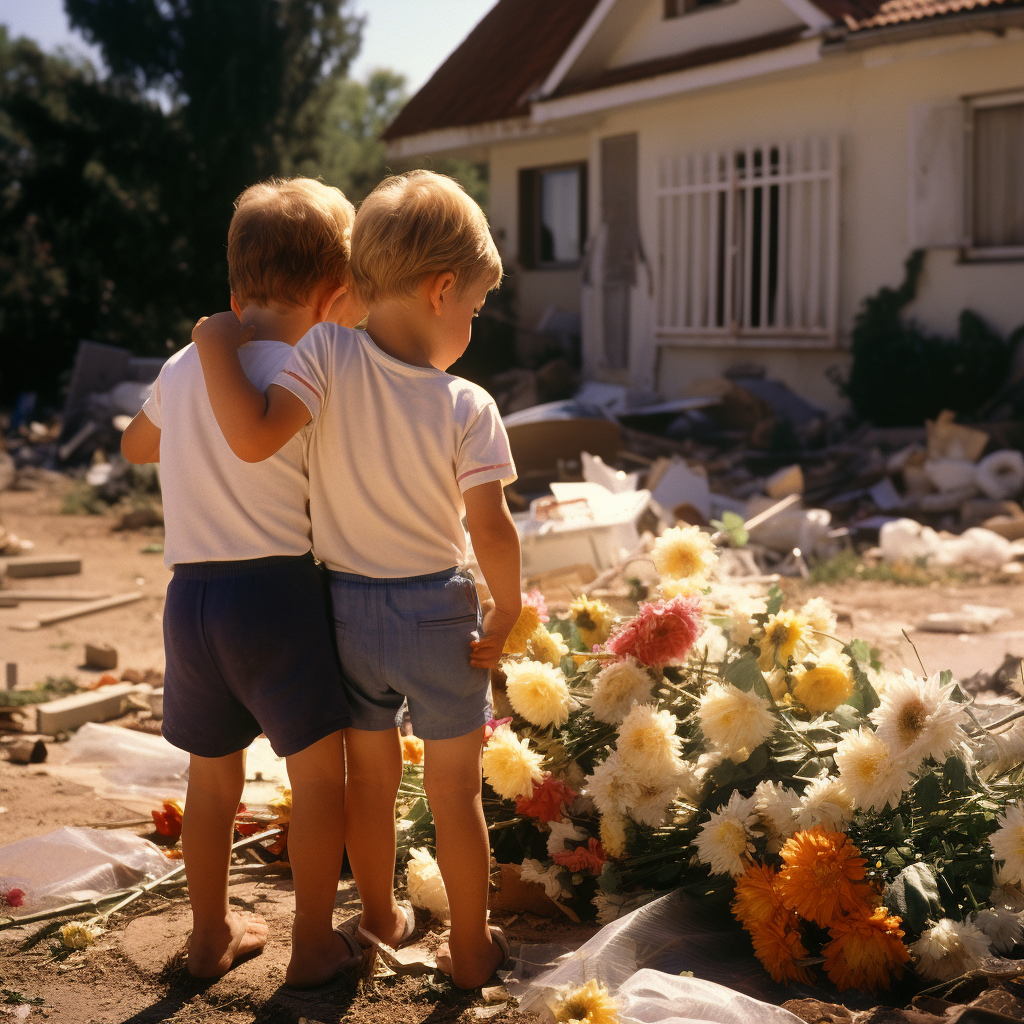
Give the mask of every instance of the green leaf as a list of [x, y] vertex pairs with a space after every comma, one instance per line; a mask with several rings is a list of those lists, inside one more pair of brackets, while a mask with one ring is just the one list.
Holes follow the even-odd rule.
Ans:
[[947, 785], [953, 792], [961, 793], [970, 790], [970, 782], [968, 772], [964, 763], [959, 757], [951, 756], [946, 759], [943, 771], [944, 779]]
[[762, 744], [753, 750], [746, 760], [739, 766], [747, 776], [759, 775], [766, 769], [768, 762], [768, 749], [767, 744]]
[[403, 819], [410, 822], [415, 823], [425, 819], [429, 820], [431, 817], [431, 812], [428, 804], [424, 798], [418, 798], [412, 805], [406, 813]]
[[746, 692], [750, 691], [756, 684], [765, 685], [764, 678], [758, 666], [756, 658], [752, 654], [747, 654], [727, 666], [724, 675], [725, 680], [735, 686], [740, 690]]
[[913, 796], [924, 812], [933, 812], [937, 807], [942, 797], [942, 788], [936, 773], [930, 772], [921, 777], [913, 788]]
[[909, 931], [921, 933], [930, 919], [937, 919], [943, 916], [943, 909], [939, 899], [937, 882], [931, 867], [923, 863], [908, 864], [885, 890], [884, 901], [890, 910], [902, 917]]
[[849, 704], [845, 704], [838, 707], [831, 713], [831, 717], [839, 726], [843, 732], [857, 729], [862, 723], [862, 716], [859, 710]]
[[730, 785], [742, 777], [743, 773], [737, 765], [729, 759], [725, 759], [710, 772], [710, 776], [715, 787], [720, 789]]
[[939, 682], [941, 686], [947, 686], [953, 679], [953, 675], [952, 671], [947, 669], [940, 672]]
[[744, 518], [733, 511], [725, 511], [721, 520], [712, 520], [711, 525], [715, 529], [728, 535], [732, 546], [741, 547], [747, 544], [749, 540], [749, 534], [744, 525]]
[[606, 893], [613, 894], [619, 891], [620, 887], [620, 876], [618, 868], [613, 861], [607, 860], [604, 864], [601, 873], [598, 878], [598, 884], [602, 891]]
[[784, 595], [778, 584], [773, 584], [768, 594], [766, 611], [768, 615], [773, 615], [778, 613], [783, 605]]
[[870, 664], [871, 655], [870, 650], [866, 642], [859, 640], [854, 640], [843, 649], [851, 659], [854, 682], [854, 692], [846, 703], [865, 716], [880, 705], [880, 700], [863, 667], [864, 664]]
[[677, 877], [682, 872], [682, 864], [678, 862], [672, 862], [662, 866], [656, 873], [655, 877], [658, 882], [667, 882]]

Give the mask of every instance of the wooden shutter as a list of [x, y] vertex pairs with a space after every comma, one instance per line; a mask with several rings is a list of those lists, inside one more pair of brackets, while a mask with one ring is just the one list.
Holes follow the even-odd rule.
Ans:
[[536, 171], [532, 169], [521, 169], [519, 172], [518, 193], [519, 230], [518, 247], [519, 264], [525, 269], [534, 269], [537, 264], [537, 214], [538, 204]]
[[917, 105], [910, 110], [910, 160], [909, 231], [911, 248], [957, 248], [966, 244], [964, 211], [966, 195], [965, 164], [966, 111], [961, 101], [941, 104]]

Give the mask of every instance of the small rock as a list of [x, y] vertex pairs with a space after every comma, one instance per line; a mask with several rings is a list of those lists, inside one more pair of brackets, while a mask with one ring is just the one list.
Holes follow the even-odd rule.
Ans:
[[118, 662], [118, 651], [108, 644], [85, 644], [85, 665], [90, 668], [109, 670], [116, 669]]
[[486, 1020], [495, 1017], [505, 1009], [507, 1005], [505, 1002], [494, 1006], [472, 1007], [470, 1010], [471, 1016], [478, 1020]]

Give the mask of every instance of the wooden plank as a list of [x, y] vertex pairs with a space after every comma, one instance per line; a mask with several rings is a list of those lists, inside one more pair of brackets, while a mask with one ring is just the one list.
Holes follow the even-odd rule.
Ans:
[[0, 560], [0, 564], [9, 578], [23, 578], [78, 574], [81, 570], [81, 556], [75, 555], [45, 556], [18, 556]]
[[82, 604], [72, 608], [42, 616], [37, 619], [11, 624], [9, 628], [24, 631], [33, 630], [77, 617], [128, 604], [142, 599], [145, 595], [139, 592], [133, 592]]
[[10, 599], [14, 601], [91, 601], [100, 600], [110, 596], [109, 591], [82, 591], [5, 589], [0, 592], [0, 599]]
[[840, 145], [838, 136], [833, 136], [830, 141], [830, 152], [828, 188], [829, 192], [828, 198], [829, 206], [828, 272], [826, 325], [830, 339], [835, 344], [838, 339], [838, 292], [840, 215], [839, 206], [840, 160]]

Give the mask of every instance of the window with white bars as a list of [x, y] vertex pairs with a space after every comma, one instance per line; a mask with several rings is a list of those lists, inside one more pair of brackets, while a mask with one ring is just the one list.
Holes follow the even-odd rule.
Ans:
[[811, 345], [835, 342], [837, 313], [839, 146], [835, 138], [757, 145], [662, 160], [657, 192], [658, 213], [657, 328], [660, 338], [694, 342], [732, 341], [763, 344], [772, 341]]

